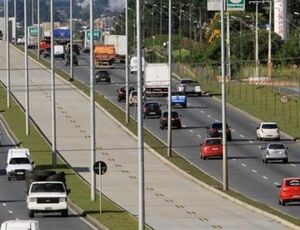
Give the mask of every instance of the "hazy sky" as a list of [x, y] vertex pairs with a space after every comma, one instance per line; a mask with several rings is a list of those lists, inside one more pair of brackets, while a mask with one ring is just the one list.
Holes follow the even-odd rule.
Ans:
[[[109, 3], [109, 8], [113, 11], [120, 11], [124, 8], [125, 4], [125, 0], [110, 0]], [[83, 4], [81, 5], [85, 6], [90, 3], [88, 2], [91, 0], [85, 0]]]

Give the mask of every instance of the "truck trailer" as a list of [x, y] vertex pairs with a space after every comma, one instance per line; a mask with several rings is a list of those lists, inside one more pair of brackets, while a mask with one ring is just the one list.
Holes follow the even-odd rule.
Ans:
[[168, 95], [169, 77], [169, 67], [167, 63], [148, 63], [145, 65], [144, 80], [144, 92], [145, 96], [166, 96]]
[[126, 39], [126, 35], [119, 35], [105, 34], [104, 37], [104, 44], [109, 45], [114, 45], [116, 54], [116, 61], [122, 62], [123, 63], [125, 62], [126, 54], [126, 47], [127, 43]]

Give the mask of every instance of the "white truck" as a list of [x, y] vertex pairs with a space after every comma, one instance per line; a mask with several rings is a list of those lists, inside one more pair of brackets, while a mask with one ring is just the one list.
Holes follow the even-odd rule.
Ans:
[[145, 96], [167, 96], [168, 94], [169, 80], [169, 67], [167, 63], [150, 63], [145, 65], [144, 82], [144, 92]]
[[[138, 65], [137, 64], [138, 60], [136, 56], [132, 56], [134, 57], [131, 57], [129, 65], [130, 71], [131, 74], [136, 73], [137, 73], [137, 69]], [[142, 72], [144, 72], [145, 66], [145, 60], [143, 56], [142, 58]]]
[[177, 87], [177, 91], [182, 92], [186, 95], [192, 95], [201, 96], [202, 94], [201, 86], [200, 85], [198, 81], [193, 80], [189, 78], [183, 78], [178, 81]]
[[120, 62], [125, 62], [126, 54], [126, 46], [127, 44], [126, 35], [119, 35], [105, 34], [104, 37], [104, 44], [107, 45], [114, 45], [116, 54], [116, 60]]
[[26, 201], [27, 203], [28, 215], [31, 219], [35, 213], [43, 212], [60, 212], [63, 217], [68, 216], [68, 206], [67, 197], [70, 190], [65, 188], [65, 184], [61, 181], [49, 181], [35, 181], [31, 183], [28, 191]]

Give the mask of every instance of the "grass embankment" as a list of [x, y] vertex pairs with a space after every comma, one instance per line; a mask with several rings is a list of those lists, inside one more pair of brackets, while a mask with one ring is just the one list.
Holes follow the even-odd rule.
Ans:
[[[221, 191], [222, 191], [222, 184], [209, 176], [183, 159], [174, 152], [172, 158], [168, 158], [166, 145], [144, 129], [144, 141], [161, 155], [166, 158], [178, 167], [196, 178]], [[264, 204], [247, 198], [241, 194], [231, 190], [230, 189], [227, 194], [260, 209], [278, 216], [284, 219], [300, 226], [300, 220], [280, 212], [279, 211]], [[96, 92], [96, 102], [106, 110], [120, 122], [125, 125], [125, 113], [118, 107], [112, 103], [102, 95]], [[117, 223], [123, 223], [119, 226], [113, 223], [109, 223], [116, 220], [112, 217], [119, 218], [116, 216], [123, 214], [124, 211], [120, 210], [121, 213], [117, 213], [120, 211], [112, 211], [107, 207], [103, 207], [104, 215], [106, 214], [108, 218], [96, 216], [102, 223], [111, 228], [118, 226], [118, 230], [122, 226], [131, 226], [127, 222], [132, 222], [129, 216], [125, 216], [122, 221], [117, 220]], [[72, 191], [73, 194], [71, 197], [75, 202], [80, 204], [83, 209], [91, 213], [97, 212], [97, 204], [92, 202], [96, 206], [93, 210], [89, 198], [89, 190], [86, 186], [87, 190], [83, 193], [83, 189], [74, 182], [78, 190], [80, 190], [79, 193], [75, 193]], [[73, 84], [87, 95], [89, 95], [89, 88], [81, 82], [75, 79], [72, 83]], [[126, 127], [135, 134], [137, 134], [136, 126], [137, 126], [134, 120], [130, 119], [130, 123]], [[60, 74], [63, 78], [67, 80], [69, 79], [69, 75], [63, 71], [57, 69], [56, 73]], [[261, 91], [257, 90], [254, 90], [254, 96], [255, 100], [261, 95]], [[214, 83], [216, 87], [212, 87], [213, 91], [218, 93], [218, 84]], [[110, 210], [111, 217], [109, 220], [108, 214], [104, 210]], [[49, 68], [49, 63], [42, 61], [45, 66]], [[266, 114], [266, 111], [260, 111], [261, 114]], [[132, 224], [131, 228], [138, 228]], [[49, 159], [48, 163], [44, 163], [49, 165], [50, 159]], [[71, 173], [75, 178], [74, 172]], [[81, 196], [85, 196], [84, 200]], [[238, 93], [235, 90], [234, 93]], [[251, 98], [248, 95], [247, 98]], [[271, 110], [269, 114], [272, 114]], [[73, 195], [77, 194], [77, 196]]]

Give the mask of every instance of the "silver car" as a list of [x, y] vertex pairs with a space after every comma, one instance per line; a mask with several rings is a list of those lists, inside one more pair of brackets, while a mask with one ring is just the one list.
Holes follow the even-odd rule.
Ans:
[[260, 148], [263, 150], [262, 155], [262, 161], [265, 163], [267, 163], [272, 160], [280, 160], [284, 163], [287, 163], [288, 161], [288, 155], [287, 151], [288, 147], [281, 143], [270, 143], [265, 146]]

